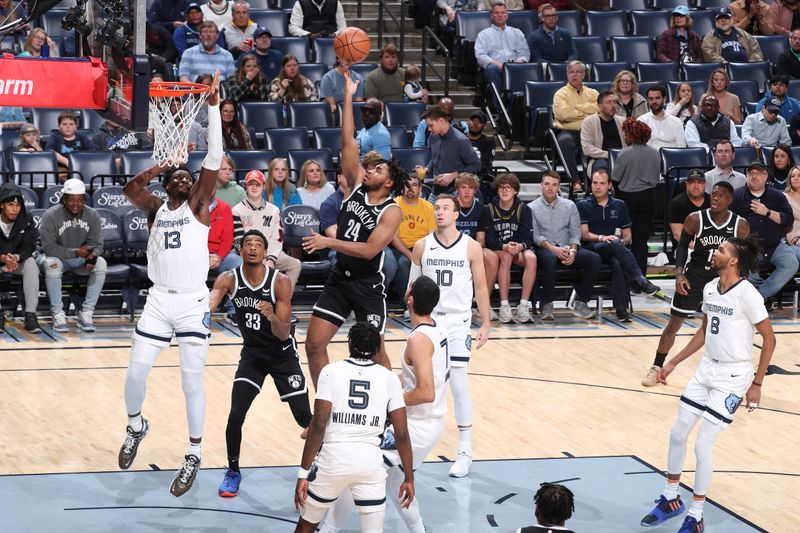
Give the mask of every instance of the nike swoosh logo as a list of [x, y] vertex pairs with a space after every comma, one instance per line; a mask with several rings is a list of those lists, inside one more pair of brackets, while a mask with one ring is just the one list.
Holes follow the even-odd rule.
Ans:
[[428, 249], [432, 250], [436, 250], [439, 248], [437, 247], [431, 247]]
[[733, 378], [739, 377], [742, 375], [737, 375], [731, 374], [732, 379]]
[[462, 322], [466, 323], [467, 322], [471, 319], [468, 318], [466, 320], [465, 318]]
[[204, 300], [206, 298], [204, 297], [199, 299], [196, 301], [200, 302]]
[[290, 348], [292, 347], [290, 346], [286, 346], [281, 349], [284, 351], [285, 351]]
[[373, 288], [376, 288], [380, 286], [382, 284], [380, 283], [372, 285]]

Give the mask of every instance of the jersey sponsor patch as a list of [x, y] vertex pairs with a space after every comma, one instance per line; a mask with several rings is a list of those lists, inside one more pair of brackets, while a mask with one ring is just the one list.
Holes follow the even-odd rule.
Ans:
[[725, 400], [725, 404], [726, 408], [730, 414], [733, 414], [740, 405], [743, 398], [731, 393]]
[[294, 389], [299, 389], [302, 383], [302, 376], [295, 374], [294, 375], [290, 375], [287, 379], [288, 382], [290, 386]]

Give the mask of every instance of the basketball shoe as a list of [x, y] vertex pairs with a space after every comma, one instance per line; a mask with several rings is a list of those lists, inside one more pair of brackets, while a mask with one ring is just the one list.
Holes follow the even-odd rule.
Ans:
[[653, 365], [648, 370], [641, 382], [642, 386], [651, 387], [658, 385], [658, 374], [661, 369], [661, 367]]
[[521, 324], [524, 323], [533, 322], [530, 312], [530, 310], [527, 305], [519, 304], [516, 310], [516, 322]]
[[196, 477], [201, 462], [200, 458], [193, 454], [189, 454], [185, 456], [185, 460], [174, 478], [170, 487], [170, 493], [174, 496], [178, 497], [190, 490]]
[[146, 418], [142, 417], [142, 431], [136, 432], [129, 426], [126, 427], [127, 436], [119, 452], [118, 459], [119, 467], [124, 470], [130, 469], [136, 457], [139, 445], [149, 431], [149, 422]]
[[499, 309], [499, 321], [505, 324], [513, 322], [513, 317], [512, 310], [509, 304], [502, 304]]
[[472, 462], [471, 453], [463, 449], [459, 449], [457, 453], [457, 458], [453, 465], [448, 472], [450, 477], [460, 478], [468, 475]]
[[226, 468], [223, 481], [218, 490], [219, 495], [223, 497], [235, 497], [238, 493], [242, 477], [241, 473], [228, 468]]
[[[679, 496], [668, 501], [662, 494], [659, 499], [655, 500], [656, 505], [641, 521], [641, 525], [645, 527], [655, 527], [674, 517], [679, 515], [684, 512], [685, 507]], [[683, 529], [678, 533], [684, 533]]]
[[702, 517], [699, 521], [692, 516], [687, 516], [684, 521], [681, 527], [678, 531], [678, 533], [704, 533], [704, 523]]

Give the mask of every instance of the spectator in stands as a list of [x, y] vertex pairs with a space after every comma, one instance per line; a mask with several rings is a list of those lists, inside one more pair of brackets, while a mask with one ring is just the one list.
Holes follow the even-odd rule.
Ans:
[[234, 240], [240, 250], [242, 236], [248, 231], [254, 229], [261, 231], [268, 241], [266, 264], [289, 276], [293, 291], [302, 270], [301, 261], [286, 254], [283, 250], [280, 210], [274, 205], [263, 200], [265, 181], [263, 173], [258, 170], [251, 170], [245, 175], [246, 198], [232, 207], [234, 230]]
[[226, 151], [235, 150], [252, 150], [253, 147], [249, 132], [245, 124], [239, 120], [237, 110], [238, 106], [235, 102], [229, 99], [225, 99], [220, 105], [220, 111], [222, 123], [223, 146]]
[[770, 80], [770, 87], [763, 98], [757, 103], [756, 112], [760, 111], [768, 100], [772, 98], [777, 98], [781, 103], [779, 114], [785, 121], [788, 125], [794, 116], [800, 112], [800, 101], [786, 94], [788, 88], [789, 78], [783, 75], [774, 75]]
[[[456, 23], [456, 11], [469, 11], [486, 10], [489, 3], [484, 0], [436, 0], [434, 3], [438, 10], [438, 33], [444, 43], [449, 49], [453, 49]], [[419, 10], [421, 3], [415, 2]]]
[[686, 146], [683, 123], [675, 116], [665, 113], [665, 103], [667, 99], [667, 91], [663, 85], [657, 84], [650, 87], [647, 92], [649, 112], [637, 118], [651, 128], [651, 137], [648, 145], [658, 150], [663, 147], [669, 147], [682, 148]]
[[107, 265], [103, 255], [103, 242], [101, 232], [101, 219], [95, 210], [84, 205], [86, 188], [82, 180], [73, 177], [64, 183], [60, 203], [50, 208], [42, 215], [39, 230], [42, 252], [37, 258], [37, 263], [44, 276], [53, 319], [53, 329], [58, 332], [65, 332], [69, 329], [63, 308], [62, 297], [62, 276], [64, 272], [74, 272], [77, 276], [88, 277], [85, 299], [77, 318], [78, 326], [85, 332], [94, 332], [93, 313], [101, 292], [106, 276]]
[[571, 34], [557, 25], [558, 15], [555, 7], [551, 4], [545, 3], [539, 7], [538, 15], [540, 23], [539, 27], [527, 36], [527, 41], [530, 52], [530, 61], [535, 62], [562, 63], [578, 59], [578, 53]]
[[[549, 170], [544, 172], [542, 179], [542, 195], [529, 204], [533, 215], [533, 240], [537, 247], [536, 252], [541, 289], [542, 320], [554, 320], [553, 308], [556, 268], [559, 263], [564, 267], [579, 270], [580, 274], [575, 290], [577, 294], [573, 314], [578, 317], [586, 319], [594, 318], [595, 313], [588, 305], [601, 263], [601, 258], [596, 253], [581, 247], [581, 219], [576, 205], [570, 200], [560, 197], [560, 176], [556, 171]], [[501, 273], [503, 265], [503, 256], [500, 257]], [[502, 307], [500, 313], [502, 321]]]
[[[572, 9], [580, 11], [585, 16], [586, 11], [608, 11], [610, 8], [609, 0], [568, 0], [566, 9]], [[537, 0], [528, 0], [532, 2]]]
[[15, 106], [0, 106], [0, 129], [19, 129], [27, 122], [22, 112], [22, 108]]
[[21, 57], [42, 57], [42, 47], [46, 44], [47, 57], [59, 57], [59, 52], [58, 45], [48, 36], [44, 29], [40, 28], [33, 28], [30, 32], [23, 46], [23, 51], [18, 55]]
[[68, 170], [69, 166], [68, 154], [74, 151], [90, 151], [96, 148], [91, 139], [84, 135], [77, 133], [77, 116], [71, 111], [64, 111], [58, 115], [57, 119], [58, 123], [58, 131], [51, 134], [46, 143], [45, 150], [53, 150], [60, 170]]
[[[710, 191], [717, 182], [726, 180], [721, 179], [709, 184], [708, 172], [704, 175], [700, 169], [693, 169], [688, 172], [685, 184], [685, 190], [670, 201], [668, 213], [668, 220], [673, 252], [677, 249], [684, 223], [688, 215], [693, 212], [710, 208]], [[718, 149], [723, 148], [731, 143], [722, 142], [717, 145]]]
[[[343, 59], [337, 57], [336, 65], [322, 77], [320, 84], [319, 93], [320, 99], [324, 99], [328, 103], [331, 113], [335, 113], [337, 109], [337, 104], [344, 102], [344, 90], [345, 82], [343, 74], [345, 69], [349, 69], [353, 65], [350, 61]], [[364, 101], [364, 79], [357, 71], [350, 70], [350, 75], [353, 81], [358, 83], [357, 91], [353, 98], [353, 101]]]
[[689, 83], [683, 82], [677, 86], [673, 100], [667, 104], [666, 111], [667, 113], [680, 119], [684, 125], [690, 118], [696, 114], [695, 104], [693, 102], [693, 97], [692, 88]]
[[410, 65], [405, 70], [405, 82], [403, 90], [404, 92], [404, 101], [409, 102], [418, 102], [427, 103], [428, 90], [421, 84], [421, 69], [415, 65]]
[[356, 134], [362, 162], [364, 157], [368, 152], [375, 151], [379, 153], [383, 159], [390, 160], [392, 146], [390, 133], [386, 127], [381, 121], [383, 110], [383, 104], [378, 100], [370, 97], [361, 108], [362, 120], [365, 126]]
[[433, 196], [443, 193], [451, 193], [455, 190], [454, 182], [460, 172], [480, 173], [481, 163], [470, 142], [463, 133], [450, 126], [449, 117], [440, 106], [430, 106], [423, 115], [431, 132], [430, 140], [431, 154], [431, 161], [427, 168], [427, 174], [433, 177]]
[[[710, 195], [715, 184], [721, 181], [726, 181], [732, 185], [735, 189], [746, 185], [746, 177], [741, 173], [734, 170], [732, 164], [735, 157], [735, 146], [729, 141], [720, 141], [712, 152], [715, 164], [715, 167], [705, 173], [706, 187], [705, 192]], [[681, 220], [681, 225], [685, 217], [685, 215]]]
[[[27, 213], [23, 196], [18, 185], [11, 183], [4, 183], [0, 188], [0, 261], [3, 273], [10, 273], [22, 277], [22, 285], [25, 298], [24, 321], [25, 330], [32, 333], [37, 333], [41, 331], [38, 322], [36, 312], [39, 290], [39, 271], [32, 253], [36, 252], [37, 231], [31, 216]], [[5, 319], [0, 318], [0, 328]]]
[[40, 142], [40, 130], [32, 124], [28, 123], [24, 123], [19, 129], [19, 143], [15, 149], [17, 151], [23, 151], [27, 152], [42, 151], [44, 150]]
[[[466, 134], [469, 132], [469, 124], [465, 121], [457, 121], [454, 119], [455, 111], [455, 105], [452, 99], [448, 97], [443, 97], [435, 104], [442, 108], [448, 117], [451, 126]], [[430, 146], [430, 133], [425, 118], [421, 118], [416, 130], [412, 146], [416, 147]]]
[[773, 22], [773, 14], [768, 4], [761, 0], [734, 0], [730, 5], [734, 27], [745, 31], [752, 35], [771, 35], [775, 34]]
[[[262, 27], [258, 27], [253, 34], [254, 43], [252, 52], [258, 60], [261, 71], [270, 81], [280, 74], [281, 64], [284, 54], [280, 51], [272, 48], [272, 35], [270, 31]], [[242, 62], [242, 56], [238, 60]]]
[[216, 197], [222, 200], [233, 208], [245, 199], [246, 195], [245, 190], [235, 181], [235, 164], [233, 160], [229, 155], [225, 155], [222, 160], [217, 178]]
[[299, 101], [316, 101], [319, 99], [316, 87], [314, 83], [300, 73], [299, 64], [297, 57], [291, 54], [286, 54], [282, 60], [282, 67], [279, 76], [272, 80], [270, 84], [269, 97], [270, 101], [276, 102], [280, 102], [285, 106], [292, 102]]
[[[112, 151], [114, 155], [115, 164], [118, 171], [122, 170], [122, 163], [121, 159], [123, 151], [152, 148], [152, 142], [145, 133], [139, 133], [129, 130], [114, 122], [106, 119], [103, 124], [92, 139], [92, 144], [96, 149]], [[84, 181], [91, 179], [91, 176], [84, 176]]]
[[299, 205], [303, 203], [297, 191], [295, 185], [290, 182], [288, 178], [289, 173], [287, 160], [284, 158], [274, 158], [269, 164], [266, 187], [264, 193], [265, 201], [273, 204], [281, 210], [289, 205]]
[[250, 53], [246, 53], [241, 56], [239, 64], [233, 76], [228, 82], [228, 95], [231, 100], [237, 103], [248, 101], [267, 101], [269, 98], [270, 84], [270, 80], [261, 70], [259, 61], [255, 55]]
[[724, 68], [714, 69], [710, 77], [706, 94], [714, 96], [717, 100], [719, 104], [720, 112], [733, 120], [735, 124], [742, 124], [743, 119], [741, 103], [739, 97], [735, 94], [728, 91], [730, 84], [730, 78]]
[[[490, 298], [497, 279], [499, 260], [496, 252], [488, 248], [486, 238], [492, 224], [492, 219], [488, 206], [480, 202], [475, 196], [481, 183], [477, 176], [471, 173], [460, 173], [456, 181], [457, 198], [460, 210], [456, 225], [459, 231], [468, 235], [479, 243], [483, 248], [483, 258], [488, 290]], [[487, 204], [493, 202], [493, 198]]]
[[[789, 36], [789, 48], [779, 56], [775, 66], [775, 70], [777, 74], [793, 79], [800, 79], [800, 28], [792, 30]], [[800, 3], [794, 4], [800, 6]]]
[[617, 105], [616, 114], [625, 118], [630, 117], [637, 118], [647, 112], [648, 108], [646, 99], [638, 92], [638, 83], [635, 75], [631, 71], [625, 70], [621, 70], [615, 77], [611, 85], [611, 91], [617, 96]]
[[172, 34], [176, 30], [184, 25], [184, 19], [188, 13], [190, 3], [189, 0], [155, 0], [150, 8], [148, 21], [154, 24], [161, 26]]
[[790, 35], [794, 28], [797, 28], [798, 24], [794, 19], [795, 15], [800, 9], [800, 3], [796, 0], [774, 0], [770, 5], [770, 9], [772, 13], [773, 25], [775, 35]]
[[553, 125], [559, 130], [557, 137], [564, 159], [564, 164], [571, 178], [573, 190], [580, 189], [581, 178], [577, 169], [578, 151], [580, 147], [580, 138], [579, 134], [584, 119], [588, 116], [598, 112], [597, 100], [599, 93], [590, 87], [584, 87], [583, 83], [586, 73], [586, 66], [581, 62], [576, 60], [568, 63], [567, 68], [567, 84], [555, 93], [552, 109], [554, 117]]
[[[177, 51], [177, 57], [179, 60], [187, 49], [200, 44], [200, 32], [199, 27], [203, 20], [203, 14], [202, 10], [198, 4], [193, 2], [188, 5], [186, 9], [186, 19], [185, 23], [175, 29], [173, 36], [174, 43]], [[219, 32], [217, 43], [220, 46], [224, 46], [224, 36]]]
[[762, 297], [766, 300], [776, 294], [798, 272], [798, 257], [784, 238], [785, 233], [792, 228], [794, 221], [792, 209], [784, 193], [776, 189], [766, 186], [768, 174], [767, 169], [760, 161], [754, 161], [748, 166], [747, 186], [735, 190], [730, 210], [749, 221], [751, 233], [758, 235], [761, 248], [765, 255], [765, 261], [775, 268], [765, 281], [757, 272], [750, 276], [750, 280], [757, 288]]
[[[188, 151], [191, 152], [197, 150], [207, 150], [207, 133], [206, 129], [208, 124], [208, 119], [207, 104], [203, 95], [194, 95], [195, 99], [203, 96], [204, 100], [198, 113], [190, 128], [188, 140]], [[213, 78], [210, 74], [201, 74], [195, 79], [195, 83], [211, 85]]]
[[716, 28], [709, 31], [704, 37], [701, 46], [705, 62], [719, 62], [723, 63], [734, 62], [746, 62], [763, 61], [764, 59], [760, 46], [751, 34], [742, 29], [734, 28], [731, 10], [727, 7], [720, 9], [716, 16]]
[[149, 58], [151, 72], [156, 71], [164, 76], [168, 75], [167, 70], [169, 70], [169, 76], [172, 80], [172, 64], [174, 64], [178, 56], [176, 47], [174, 43], [173, 35], [162, 26], [147, 22], [145, 38], [146, 52]]
[[[496, 148], [496, 141], [494, 137], [489, 137], [483, 133], [488, 121], [486, 114], [481, 111], [476, 111], [471, 114], [468, 121], [469, 129], [468, 127], [467, 137], [480, 159], [481, 165], [481, 169], [480, 176], [484, 175], [493, 165]], [[489, 198], [484, 193], [484, 200], [488, 202]]]
[[529, 304], [536, 277], [537, 257], [534, 251], [533, 228], [533, 219], [531, 209], [518, 198], [520, 183], [518, 177], [512, 173], [502, 173], [497, 175], [494, 182], [497, 196], [488, 207], [492, 221], [486, 236], [486, 245], [497, 254], [499, 263], [497, 272], [500, 298], [499, 320], [503, 323], [509, 323], [515, 320], [509, 302], [511, 272], [512, 264], [523, 268], [523, 275], [520, 302], [517, 308], [516, 322], [523, 323], [532, 321]]
[[742, 146], [751, 146], [758, 149], [762, 146], [774, 146], [779, 143], [790, 144], [791, 140], [788, 133], [788, 127], [784, 118], [779, 115], [781, 101], [776, 98], [771, 98], [766, 102], [761, 111], [747, 116], [742, 127]]
[[509, 533], [541, 533], [546, 532], [575, 533], [564, 526], [565, 522], [571, 517], [574, 510], [574, 497], [572, 492], [563, 485], [548, 483], [542, 483], [534, 497], [536, 525], [524, 528], [518, 528]]
[[[24, 19], [27, 13], [22, 2], [17, 3], [10, 0], [0, 0], [0, 26], [5, 26], [14, 22]], [[24, 24], [23, 27], [18, 29], [15, 33], [19, 33], [25, 30]]]
[[[433, 205], [427, 200], [420, 197], [421, 189], [421, 181], [416, 175], [410, 174], [402, 196], [395, 197], [395, 202], [400, 206], [402, 213], [402, 220], [399, 230], [390, 243], [390, 249], [397, 262], [397, 270], [394, 287], [397, 295], [405, 309], [405, 297], [411, 265], [413, 247], [419, 239], [423, 238], [436, 229]], [[404, 318], [408, 317], [407, 309], [404, 313]]]
[[[528, 62], [530, 57], [530, 50], [524, 35], [521, 30], [507, 25], [508, 16], [506, 4], [502, 1], [497, 1], [491, 8], [492, 25], [479, 33], [476, 38], [474, 50], [478, 65], [484, 69], [484, 75], [487, 86], [492, 83], [499, 89], [503, 88], [502, 74], [505, 63]], [[494, 92], [492, 92], [492, 100], [497, 108], [497, 103], [494, 99]]]
[[[200, 43], [185, 50], [182, 55], [179, 67], [179, 76], [181, 81], [190, 81], [201, 74], [213, 74], [215, 70], [219, 70], [220, 81], [225, 81], [234, 74], [235, 66], [232, 55], [218, 44], [219, 32], [215, 23], [209, 20], [204, 20], [198, 27], [200, 38]], [[212, 1], [202, 7], [208, 6]]]
[[592, 195], [576, 203], [580, 217], [583, 247], [599, 255], [603, 263], [611, 265], [612, 275], [612, 296], [617, 318], [622, 322], [631, 322], [628, 311], [630, 300], [629, 281], [647, 295], [655, 294], [659, 289], [644, 276], [630, 250], [626, 247], [631, 241], [631, 222], [625, 202], [609, 196], [611, 181], [606, 169], [598, 169], [592, 173]]
[[612, 179], [614, 183], [617, 198], [624, 201], [628, 207], [632, 225], [632, 235], [631, 250], [642, 272], [647, 272], [648, 239], [652, 232], [656, 188], [660, 178], [661, 166], [659, 151], [648, 145], [652, 130], [644, 123], [628, 117], [623, 124], [623, 132], [627, 146], [621, 150], [613, 168]]
[[692, 21], [688, 6], [677, 6], [672, 11], [669, 28], [665, 30], [657, 37], [656, 46], [656, 60], [660, 62], [676, 62], [680, 60], [690, 62], [703, 62], [701, 46], [702, 38], [692, 29]]
[[617, 97], [610, 91], [601, 91], [597, 98], [598, 112], [586, 117], [581, 125], [580, 132], [581, 149], [587, 160], [587, 167], [586, 172], [590, 174], [597, 169], [609, 169], [609, 155], [611, 149], [620, 149], [626, 146], [622, 129], [623, 117], [616, 114], [617, 106]]
[[230, 0], [208, 0], [201, 8], [203, 12], [203, 20], [213, 22], [219, 31], [232, 21], [234, 3]]
[[713, 150], [717, 143], [723, 140], [729, 141], [735, 146], [741, 146], [741, 140], [738, 135], [733, 120], [719, 112], [719, 102], [715, 96], [705, 95], [702, 99], [699, 113], [695, 115], [686, 122], [685, 129], [685, 139], [688, 147], [703, 147], [708, 151]]
[[258, 25], [249, 19], [249, 5], [246, 0], [237, 0], [233, 2], [232, 15], [232, 20], [220, 29], [223, 32], [227, 48], [235, 58], [244, 53], [252, 52], [253, 47], [254, 35]]
[[342, 5], [338, 0], [322, 0], [318, 3], [314, 0], [297, 0], [292, 9], [288, 28], [290, 35], [302, 37], [308, 35], [315, 37], [330, 37], [344, 30], [347, 26]]
[[402, 102], [404, 94], [403, 89], [405, 82], [405, 71], [398, 66], [398, 49], [394, 44], [390, 43], [382, 48], [379, 53], [379, 59], [380, 63], [379, 67], [369, 73], [365, 79], [364, 98], [375, 98], [383, 102]]
[[307, 159], [303, 164], [300, 170], [297, 182], [297, 192], [301, 199], [303, 205], [311, 206], [318, 210], [324, 200], [334, 192], [334, 188], [327, 180], [324, 172], [319, 162], [312, 159]]
[[233, 217], [231, 208], [227, 203], [215, 197], [210, 207], [210, 222], [208, 238], [209, 260], [210, 271], [223, 272], [237, 267], [242, 264], [242, 258], [238, 255], [233, 247]]
[[[796, 257], [800, 260], [800, 167], [796, 166], [791, 169], [789, 182], [784, 194], [785, 194], [792, 210], [794, 220], [792, 228], [786, 235], [786, 241], [790, 246]], [[1, 199], [3, 194], [0, 194]]]
[[785, 144], [778, 143], [774, 148], [768, 164], [768, 175], [767, 186], [783, 191], [788, 187], [789, 172], [796, 165], [790, 147]]

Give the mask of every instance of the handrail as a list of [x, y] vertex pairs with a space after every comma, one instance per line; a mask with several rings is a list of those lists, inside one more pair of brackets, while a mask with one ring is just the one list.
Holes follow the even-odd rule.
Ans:
[[[380, 50], [383, 46], [383, 33], [384, 11], [386, 11], [391, 19], [399, 26], [399, 52], [398, 57], [399, 65], [404, 65], [405, 31], [405, 10], [404, 1], [400, 0], [400, 19], [390, 10], [386, 0], [379, 0], [378, 5], [378, 28], [377, 45]], [[357, 16], [361, 17], [361, 4], [362, 0], [359, 0]]]
[[[421, 78], [423, 82], [427, 81], [426, 71], [426, 67], [429, 66], [444, 85], [444, 97], [449, 96], [449, 86], [451, 63], [450, 51], [433, 31], [429, 26], [425, 26], [422, 31], [421, 66]], [[429, 39], [433, 39], [436, 50], [441, 51], [445, 59], [444, 76], [439, 70], [432, 60], [428, 59], [427, 54]]]

